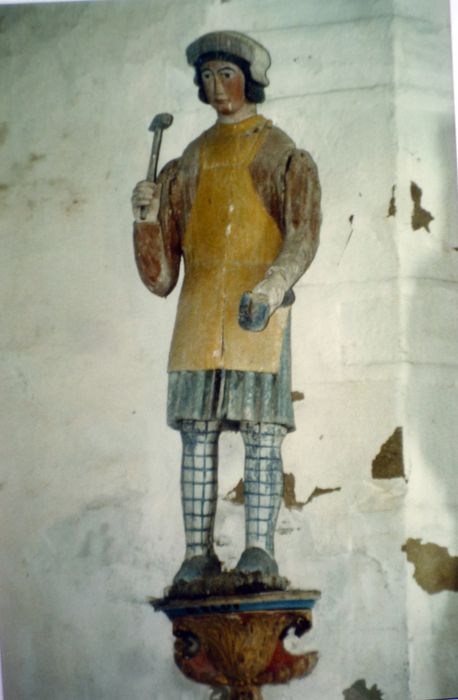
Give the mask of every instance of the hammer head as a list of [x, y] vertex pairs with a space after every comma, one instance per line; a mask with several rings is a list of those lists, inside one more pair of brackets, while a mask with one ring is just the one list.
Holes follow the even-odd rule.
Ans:
[[148, 129], [153, 132], [159, 129], [162, 130], [166, 129], [172, 124], [173, 120], [173, 116], [168, 113], [160, 113], [155, 116], [152, 121]]

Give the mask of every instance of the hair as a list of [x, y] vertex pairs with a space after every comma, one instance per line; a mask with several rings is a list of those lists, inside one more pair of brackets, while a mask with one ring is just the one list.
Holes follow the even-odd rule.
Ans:
[[202, 66], [207, 62], [213, 60], [220, 60], [229, 62], [238, 66], [244, 75], [245, 81], [245, 98], [252, 103], [262, 103], [265, 99], [265, 91], [263, 86], [251, 77], [250, 66], [246, 60], [228, 52], [222, 51], [216, 51], [203, 54], [198, 58], [194, 65], [195, 69], [195, 82], [198, 86], [198, 98], [207, 105], [208, 103], [201, 75]]

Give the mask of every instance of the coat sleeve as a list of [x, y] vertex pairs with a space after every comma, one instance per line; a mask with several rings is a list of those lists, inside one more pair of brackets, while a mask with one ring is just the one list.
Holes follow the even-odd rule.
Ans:
[[153, 293], [159, 296], [165, 297], [173, 290], [178, 280], [181, 252], [180, 217], [180, 187], [178, 174], [179, 168], [179, 160], [174, 160], [167, 164], [162, 171], [158, 179], [161, 186], [161, 199], [157, 222], [142, 221], [134, 223], [134, 242], [135, 258], [140, 277], [147, 288]]
[[321, 222], [321, 190], [316, 166], [310, 154], [305, 151], [294, 149], [287, 154], [278, 173], [278, 186], [281, 204], [281, 220], [284, 239], [280, 252], [268, 270], [264, 279], [253, 291], [268, 295], [272, 312], [282, 304], [285, 294], [303, 275], [313, 260], [319, 244], [319, 233]]

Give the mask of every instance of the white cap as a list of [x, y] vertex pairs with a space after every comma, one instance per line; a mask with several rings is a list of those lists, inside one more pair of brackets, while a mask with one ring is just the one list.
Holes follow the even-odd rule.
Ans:
[[207, 53], [216, 52], [223, 52], [231, 54], [243, 59], [248, 62], [252, 79], [256, 82], [264, 86], [270, 85], [266, 73], [271, 64], [270, 56], [268, 52], [262, 45], [246, 35], [233, 31], [220, 31], [208, 33], [198, 38], [187, 47], [186, 52], [187, 60], [189, 64], [194, 66], [199, 57]]

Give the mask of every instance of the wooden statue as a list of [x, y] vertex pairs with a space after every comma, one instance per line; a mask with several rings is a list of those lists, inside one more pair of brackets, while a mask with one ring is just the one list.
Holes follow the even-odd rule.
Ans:
[[292, 289], [313, 260], [318, 244], [320, 221], [320, 189], [315, 165], [309, 153], [297, 149], [289, 137], [257, 112], [257, 104], [263, 102], [270, 59], [267, 49], [246, 35], [223, 30], [204, 35], [187, 47], [187, 61], [193, 66], [200, 99], [216, 110], [216, 124], [190, 143], [181, 157], [166, 164], [155, 184], [144, 180], [135, 187], [132, 199], [135, 219], [135, 251], [140, 277], [151, 292], [166, 297], [176, 285], [181, 257], [185, 267], [168, 364], [168, 424], [181, 432], [183, 446], [181, 474], [186, 556], [173, 582], [190, 582], [219, 574], [222, 566], [213, 549], [213, 530], [217, 498], [218, 440], [221, 430], [240, 430], [246, 450], [244, 479], [245, 499], [246, 545], [235, 571], [275, 576], [279, 571], [274, 555], [274, 533], [283, 491], [281, 445], [286, 432], [294, 430], [290, 374], [290, 309], [295, 297]]

